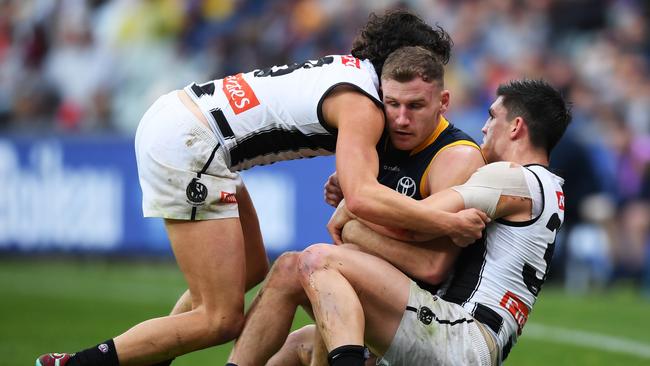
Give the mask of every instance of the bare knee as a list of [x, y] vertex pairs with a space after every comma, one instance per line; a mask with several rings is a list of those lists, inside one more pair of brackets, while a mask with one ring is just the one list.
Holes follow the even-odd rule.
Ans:
[[301, 282], [304, 284], [309, 282], [309, 278], [312, 273], [316, 271], [328, 268], [331, 258], [332, 253], [336, 248], [335, 246], [327, 244], [314, 244], [305, 249], [300, 255], [298, 261], [298, 269]]
[[295, 251], [291, 251], [289, 252], [285, 252], [276, 259], [273, 264], [271, 271], [277, 273], [290, 273], [295, 272], [295, 270], [298, 259], [300, 253]]
[[302, 286], [301, 286], [298, 274], [298, 260], [300, 252], [286, 252], [276, 259], [267, 278], [267, 281], [264, 287], [261, 291], [262, 293], [271, 289], [274, 291], [280, 291], [283, 293], [289, 293], [293, 295], [297, 295], [302, 293]]
[[233, 340], [239, 336], [243, 329], [245, 317], [244, 318], [243, 308], [240, 311], [220, 309], [209, 311], [202, 307], [195, 309], [200, 315], [200, 321], [199, 326], [201, 329], [199, 333], [206, 346], [212, 346], [222, 344]]
[[269, 282], [283, 282], [281, 283], [290, 282], [297, 277], [297, 268], [298, 260], [300, 253], [296, 252], [286, 252], [276, 259], [271, 270], [269, 277]]

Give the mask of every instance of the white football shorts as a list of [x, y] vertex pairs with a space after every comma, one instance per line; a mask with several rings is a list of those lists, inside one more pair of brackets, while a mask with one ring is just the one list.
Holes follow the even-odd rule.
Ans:
[[425, 365], [463, 365], [490, 366], [493, 362], [486, 340], [473, 317], [459, 305], [445, 301], [427, 291], [420, 288], [415, 282], [411, 281], [411, 285], [408, 304], [396, 334], [389, 348], [383, 356], [377, 360], [377, 365], [388, 366]]
[[224, 159], [223, 148], [212, 131], [201, 123], [182, 103], [178, 96], [178, 92], [174, 91], [159, 98], [146, 112], [140, 122], [135, 137], [135, 148], [139, 179], [143, 195], [143, 213], [145, 217], [158, 217], [185, 220], [201, 220], [239, 217], [235, 195], [242, 182], [239, 174], [228, 169]]

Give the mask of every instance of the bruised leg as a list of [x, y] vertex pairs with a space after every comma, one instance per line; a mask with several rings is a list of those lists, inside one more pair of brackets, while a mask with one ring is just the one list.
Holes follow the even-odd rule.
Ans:
[[398, 327], [408, 299], [410, 284], [409, 278], [386, 261], [362, 252], [332, 245], [320, 244], [311, 246], [301, 253], [299, 266], [300, 280], [310, 300], [319, 330], [329, 352], [341, 346], [367, 344], [375, 354], [381, 355], [388, 349]]

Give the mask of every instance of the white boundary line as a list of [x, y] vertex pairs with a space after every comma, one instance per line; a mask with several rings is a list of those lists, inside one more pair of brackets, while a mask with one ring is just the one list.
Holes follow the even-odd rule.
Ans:
[[522, 336], [526, 338], [533, 338], [558, 343], [576, 345], [591, 348], [632, 355], [646, 359], [650, 359], [650, 344], [643, 343], [623, 338], [606, 335], [597, 333], [537, 324], [532, 323], [525, 326]]

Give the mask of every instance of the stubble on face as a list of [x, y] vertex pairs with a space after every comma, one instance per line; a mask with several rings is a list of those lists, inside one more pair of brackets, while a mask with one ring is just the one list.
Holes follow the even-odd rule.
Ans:
[[394, 80], [383, 80], [384, 103], [388, 122], [389, 135], [394, 146], [401, 150], [412, 150], [424, 142], [436, 128], [441, 109], [439, 99], [435, 97], [440, 95], [441, 91], [437, 83], [429, 83], [417, 78], [408, 82], [398, 82]]

